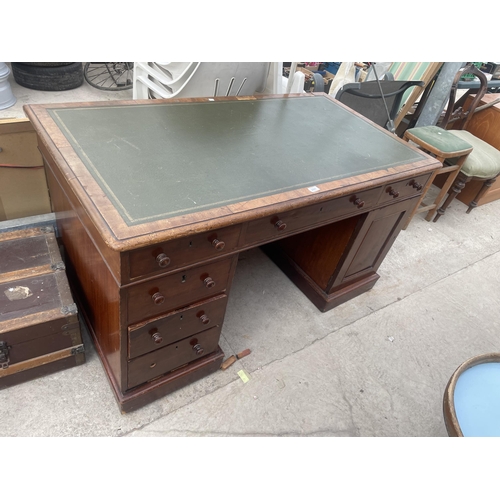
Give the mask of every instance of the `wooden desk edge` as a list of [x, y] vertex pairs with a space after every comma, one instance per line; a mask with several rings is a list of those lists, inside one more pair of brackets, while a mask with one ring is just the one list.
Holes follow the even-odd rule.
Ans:
[[[106, 199], [105, 194], [97, 184], [89, 172], [85, 174], [85, 179], [80, 178], [49, 135], [46, 127], [47, 123], [59, 129], [47, 112], [47, 108], [61, 108], [71, 106], [108, 106], [117, 102], [99, 101], [100, 102], [26, 105], [23, 108], [38, 136], [41, 143], [61, 171], [74, 193], [82, 202], [82, 207], [98, 231], [106, 245], [113, 251], [121, 251], [130, 250], [159, 242], [239, 224], [277, 212], [291, 210], [311, 204], [318, 203], [364, 190], [382, 182], [393, 182], [411, 175], [418, 175], [436, 170], [442, 165], [434, 159], [424, 154], [417, 148], [383, 129], [380, 129], [424, 156], [420, 161], [375, 172], [336, 180], [317, 185], [320, 191], [313, 193], [308, 191], [307, 187], [269, 196], [194, 213], [132, 226], [128, 226], [110, 201], [103, 211], [98, 209], [96, 203], [83, 186], [91, 183], [100, 200]], [[331, 100], [335, 99], [325, 94], [292, 94], [273, 96], [254, 96], [260, 99], [281, 97], [324, 96]], [[134, 101], [119, 101], [124, 104], [162, 104], [164, 100], [136, 100]], [[206, 102], [209, 98], [193, 98], [191, 102]], [[242, 100], [235, 97], [225, 97], [220, 100]], [[172, 100], [173, 104], [187, 100]]]

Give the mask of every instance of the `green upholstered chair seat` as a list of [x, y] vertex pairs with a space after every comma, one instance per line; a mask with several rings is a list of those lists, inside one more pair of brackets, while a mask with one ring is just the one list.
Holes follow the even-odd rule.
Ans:
[[[431, 210], [426, 218], [435, 222], [444, 214], [447, 208], [464, 187], [467, 182], [473, 179], [482, 179], [482, 184], [473, 200], [469, 204], [468, 213], [478, 205], [478, 201], [487, 193], [500, 172], [500, 151], [467, 131], [463, 130], [446, 129], [451, 121], [462, 120], [456, 124], [465, 129], [487, 90], [487, 78], [474, 64], [470, 63], [465, 65], [458, 71], [453, 80], [447, 107], [447, 111], [439, 127], [435, 126], [416, 127], [405, 131], [403, 137], [407, 141], [413, 142], [426, 152], [434, 156], [443, 164], [443, 168], [435, 173], [436, 177], [441, 174], [447, 175], [433, 204], [424, 204], [411, 214], [421, 211]], [[473, 73], [479, 80], [480, 84], [476, 94], [466, 111], [455, 101], [458, 82], [464, 73]], [[446, 195], [444, 203], [440, 204]]]
[[477, 177], [487, 179], [491, 179], [500, 173], [500, 151], [467, 131], [463, 130], [448, 130], [456, 137], [469, 143], [473, 146], [473, 150], [467, 158], [460, 170], [469, 177]]
[[422, 143], [430, 145], [435, 149], [441, 151], [446, 157], [450, 155], [459, 156], [469, 150], [472, 146], [468, 142], [444, 129], [436, 126], [422, 126], [406, 130], [410, 140], [415, 139], [417, 143]]

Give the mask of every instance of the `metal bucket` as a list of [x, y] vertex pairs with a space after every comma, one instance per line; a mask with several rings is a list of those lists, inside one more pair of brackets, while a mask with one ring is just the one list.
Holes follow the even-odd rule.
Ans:
[[12, 106], [16, 103], [16, 99], [13, 94], [9, 83], [8, 78], [10, 74], [10, 70], [8, 66], [4, 63], [0, 61], [0, 110], [8, 108]]

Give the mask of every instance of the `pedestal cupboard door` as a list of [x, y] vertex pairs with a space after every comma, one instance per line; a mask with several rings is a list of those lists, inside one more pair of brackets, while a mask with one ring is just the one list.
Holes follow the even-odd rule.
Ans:
[[357, 279], [364, 275], [376, 272], [381, 263], [401, 230], [406, 217], [420, 198], [414, 198], [371, 212], [366, 218], [361, 229], [357, 235], [356, 240], [345, 259], [341, 270], [334, 285]]

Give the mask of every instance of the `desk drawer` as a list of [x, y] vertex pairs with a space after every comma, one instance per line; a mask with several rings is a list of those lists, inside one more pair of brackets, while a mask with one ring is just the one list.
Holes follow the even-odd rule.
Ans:
[[132, 388], [142, 383], [146, 382], [213, 352], [217, 349], [221, 330], [221, 326], [215, 327], [182, 340], [129, 361], [128, 364], [128, 389]]
[[156, 318], [149, 322], [131, 326], [128, 330], [129, 354], [130, 359], [164, 347], [167, 345], [212, 327], [222, 325], [227, 302], [227, 295], [221, 295]]
[[179, 308], [220, 294], [226, 290], [232, 275], [232, 264], [236, 263], [237, 255], [232, 257], [185, 270], [160, 278], [152, 279], [140, 284], [133, 285], [125, 291], [126, 295], [128, 314], [128, 324], [134, 324], [160, 315]]
[[241, 226], [237, 225], [174, 240], [135, 250], [129, 253], [129, 275], [131, 280], [141, 277], [160, 274], [219, 256], [232, 251], [237, 247]]
[[382, 189], [378, 187], [355, 194], [335, 199], [266, 217], [261, 219], [250, 221], [247, 225], [243, 245], [252, 244], [256, 242], [271, 241], [321, 223], [351, 214], [355, 215], [375, 205]]
[[417, 194], [421, 194], [425, 185], [430, 177], [430, 174], [426, 174], [420, 176], [414, 177], [386, 185], [383, 190], [379, 203], [381, 204], [396, 200], [398, 201]]

